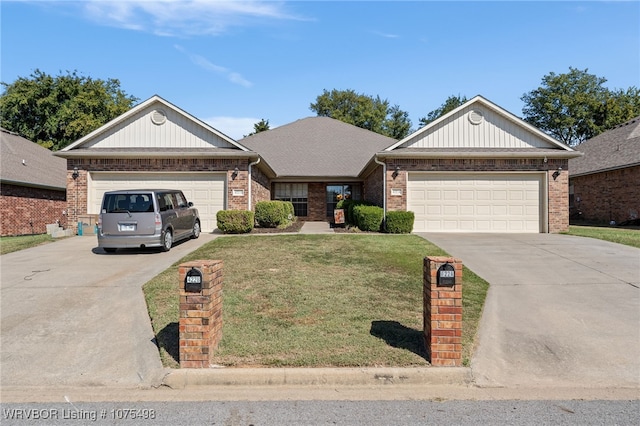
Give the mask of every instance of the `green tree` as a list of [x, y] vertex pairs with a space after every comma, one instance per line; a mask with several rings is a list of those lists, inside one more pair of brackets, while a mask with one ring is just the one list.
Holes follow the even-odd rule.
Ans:
[[264, 131], [270, 130], [269, 120], [261, 119], [262, 120], [254, 124], [254, 131], [248, 134], [249, 135], [244, 135], [244, 137], [250, 136]]
[[397, 106], [390, 107], [388, 100], [382, 100], [379, 96], [373, 97], [357, 93], [352, 90], [334, 90], [330, 92], [326, 90], [316, 98], [316, 102], [310, 105], [310, 109], [320, 116], [330, 117], [377, 133], [397, 139], [402, 139], [409, 133], [411, 125], [408, 115]]
[[426, 117], [419, 118], [420, 127], [423, 127], [462, 105], [469, 100], [464, 96], [452, 96], [454, 95], [448, 97], [444, 103], [438, 108], [428, 113]]
[[100, 80], [78, 75], [76, 71], [54, 77], [36, 69], [28, 78], [21, 77], [11, 84], [1, 82], [5, 92], [0, 96], [0, 113], [3, 127], [54, 151], [63, 148], [130, 109], [138, 99], [123, 92], [117, 79]]
[[542, 86], [528, 93], [524, 94], [521, 98], [525, 105], [523, 109], [524, 119], [559, 140], [569, 145], [576, 145], [640, 114], [640, 96], [637, 88], [631, 87], [627, 91], [619, 90], [612, 91], [604, 87], [605, 78], [588, 73], [588, 69], [582, 70], [570, 67], [568, 73], [561, 74], [549, 73], [542, 78]]

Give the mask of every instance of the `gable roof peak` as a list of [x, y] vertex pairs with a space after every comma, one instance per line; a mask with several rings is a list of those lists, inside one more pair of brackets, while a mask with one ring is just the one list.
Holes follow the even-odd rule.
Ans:
[[545, 144], [568, 151], [573, 152], [574, 149], [550, 136], [517, 116], [494, 103], [490, 101], [481, 95], [477, 95], [461, 105], [438, 118], [384, 150], [391, 151], [398, 148], [402, 148], [409, 142], [417, 140], [421, 134], [425, 136], [434, 131], [451, 119], [463, 111], [471, 109], [475, 105], [479, 105], [489, 110], [494, 114], [520, 128], [524, 129], [538, 139], [544, 141]]
[[64, 152], [72, 150], [79, 147], [119, 124], [124, 122], [139, 112], [144, 110], [157, 103], [190, 121], [195, 123], [232, 146], [243, 151], [249, 151], [249, 149], [243, 146], [230, 137], [203, 121], [190, 114], [166, 100], [159, 95], [155, 94], [148, 99], [136, 105], [126, 112], [106, 123], [75, 142], [59, 151]]

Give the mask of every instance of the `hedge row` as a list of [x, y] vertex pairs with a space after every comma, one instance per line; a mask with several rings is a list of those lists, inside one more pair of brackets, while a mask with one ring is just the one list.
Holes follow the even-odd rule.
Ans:
[[383, 226], [384, 216], [384, 212], [382, 208], [365, 201], [343, 200], [337, 203], [336, 209], [345, 209], [345, 221], [349, 225], [358, 227], [360, 230], [374, 232], [384, 231], [388, 233], [410, 233], [413, 228], [415, 217], [414, 213], [410, 211], [389, 211], [386, 215], [386, 226]]

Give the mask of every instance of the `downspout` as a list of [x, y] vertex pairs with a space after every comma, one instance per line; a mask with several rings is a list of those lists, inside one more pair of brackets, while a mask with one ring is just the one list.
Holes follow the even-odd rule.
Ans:
[[386, 203], [387, 194], [386, 191], [386, 186], [387, 168], [386, 163], [378, 160], [377, 156], [374, 156], [374, 161], [378, 164], [383, 166], [383, 225], [385, 232], [386, 230], [386, 210], [387, 212]]
[[251, 211], [252, 209], [252, 190], [251, 192], [252, 184], [252, 176], [251, 167], [258, 164], [261, 160], [259, 156], [256, 162], [249, 163], [248, 168], [248, 209], [246, 210]]

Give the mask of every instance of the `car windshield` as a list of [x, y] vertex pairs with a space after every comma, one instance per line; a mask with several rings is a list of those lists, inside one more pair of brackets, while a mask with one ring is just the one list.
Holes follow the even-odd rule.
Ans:
[[149, 212], [153, 212], [153, 208], [152, 195], [149, 193], [137, 193], [133, 194], [105, 194], [102, 207], [102, 213], [108, 213], [127, 212], [132, 213]]

